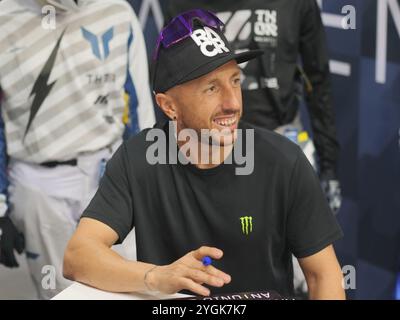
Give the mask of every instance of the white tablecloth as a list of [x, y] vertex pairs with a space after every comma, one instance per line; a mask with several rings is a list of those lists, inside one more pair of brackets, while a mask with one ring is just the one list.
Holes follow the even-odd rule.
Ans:
[[93, 288], [80, 283], [76, 282], [51, 299], [54, 300], [146, 300], [153, 299], [151, 300], [164, 299], [171, 299], [176, 298], [189, 297], [188, 295], [178, 294], [171, 295], [159, 294], [150, 295], [135, 293], [116, 293], [108, 292]]

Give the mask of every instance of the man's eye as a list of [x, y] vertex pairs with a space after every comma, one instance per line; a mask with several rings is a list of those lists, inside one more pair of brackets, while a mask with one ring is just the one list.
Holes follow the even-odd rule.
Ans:
[[241, 84], [241, 79], [239, 78], [235, 78], [233, 81], [234, 85], [237, 86]]
[[207, 88], [206, 91], [208, 93], [214, 93], [216, 90], [216, 86], [211, 86]]

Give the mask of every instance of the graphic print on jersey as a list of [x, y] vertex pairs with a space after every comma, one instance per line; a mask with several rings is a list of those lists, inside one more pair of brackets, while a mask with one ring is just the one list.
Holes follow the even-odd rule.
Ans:
[[59, 38], [51, 54], [45, 64], [33, 86], [30, 96], [35, 95], [34, 99], [32, 103], [28, 123], [24, 135], [23, 140], [24, 140], [32, 123], [40, 108], [46, 98], [50, 92], [56, 81], [49, 84], [47, 83], [50, 77], [51, 72], [54, 66], [54, 65], [60, 45], [62, 39], [66, 29], [64, 29]]

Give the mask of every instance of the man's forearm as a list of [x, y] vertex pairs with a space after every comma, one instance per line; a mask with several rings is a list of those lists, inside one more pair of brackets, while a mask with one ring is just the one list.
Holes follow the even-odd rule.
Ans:
[[345, 293], [342, 284], [341, 277], [329, 277], [329, 275], [325, 275], [327, 276], [314, 277], [311, 279], [307, 279], [307, 282], [309, 290], [309, 300], [342, 300], [346, 299]]
[[114, 292], [142, 292], [147, 290], [144, 280], [145, 273], [153, 267], [153, 265], [141, 262], [128, 261], [107, 246], [94, 241], [86, 239], [81, 242], [86, 244], [75, 247], [73, 243], [70, 243], [66, 251], [64, 259], [64, 268], [63, 272], [65, 277], [71, 280], [78, 281], [103, 290]]

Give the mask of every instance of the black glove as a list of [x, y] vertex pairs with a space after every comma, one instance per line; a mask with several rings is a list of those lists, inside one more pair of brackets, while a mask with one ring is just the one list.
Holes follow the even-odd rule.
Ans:
[[321, 185], [327, 199], [329, 206], [334, 214], [337, 214], [341, 206], [342, 199], [341, 194], [341, 190], [339, 181], [337, 180], [332, 179], [328, 180], [323, 179], [322, 181], [321, 179]]
[[0, 264], [3, 264], [7, 267], [13, 268], [14, 267], [18, 267], [19, 265], [15, 257], [14, 249], [20, 254], [22, 253], [25, 247], [25, 240], [23, 234], [18, 231], [13, 223], [9, 217], [5, 216], [6, 217], [0, 217]]

